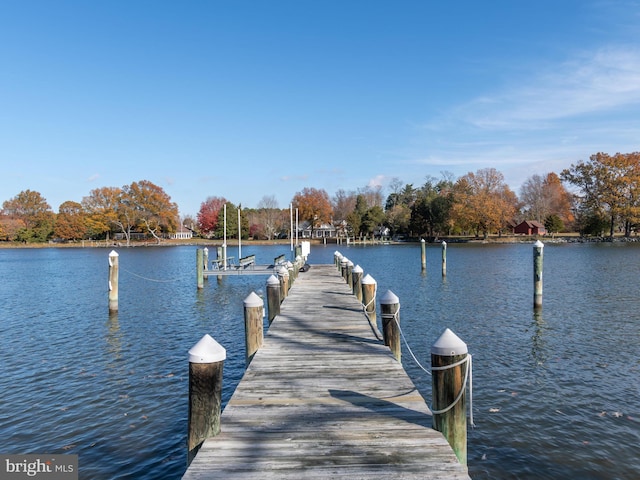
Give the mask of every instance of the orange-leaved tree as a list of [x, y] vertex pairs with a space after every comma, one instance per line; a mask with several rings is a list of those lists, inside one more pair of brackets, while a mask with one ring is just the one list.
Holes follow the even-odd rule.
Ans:
[[84, 238], [88, 230], [86, 220], [88, 216], [80, 203], [72, 201], [66, 201], [60, 205], [54, 228], [54, 236], [60, 239], [68, 241], [74, 241]]
[[298, 215], [300, 220], [308, 222], [311, 229], [311, 238], [315, 228], [332, 220], [332, 206], [329, 196], [325, 190], [306, 187], [302, 191], [295, 194], [292, 203], [294, 208], [298, 208]]

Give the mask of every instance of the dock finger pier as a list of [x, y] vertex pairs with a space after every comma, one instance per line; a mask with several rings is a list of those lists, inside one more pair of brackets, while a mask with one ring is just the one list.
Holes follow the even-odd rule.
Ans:
[[[211, 366], [225, 357], [203, 359], [204, 366], [190, 363], [190, 422], [208, 422], [209, 429], [192, 453], [184, 479], [369, 479], [469, 479], [466, 466], [460, 462], [443, 433], [434, 429], [432, 414], [426, 402], [383, 339], [376, 326], [363, 311], [363, 304], [334, 265], [314, 265], [308, 270], [299, 274], [284, 299], [252, 359], [248, 354], [248, 366], [237, 388], [217, 420], [206, 420], [209, 400], [201, 401], [191, 389], [191, 376], [216, 374], [217, 370]], [[194, 388], [200, 392], [210, 390], [213, 396], [220, 394], [218, 386], [204, 385], [201, 378]]]

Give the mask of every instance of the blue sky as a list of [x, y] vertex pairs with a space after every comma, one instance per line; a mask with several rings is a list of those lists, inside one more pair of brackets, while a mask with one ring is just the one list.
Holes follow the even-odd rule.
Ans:
[[640, 1], [570, 0], [414, 1], [340, 0], [171, 1], [149, 0], [72, 1], [0, 0], [0, 203], [27, 189], [40, 191], [55, 211], [66, 200], [79, 201], [96, 187], [125, 185], [143, 179], [163, 187], [184, 214], [195, 214], [207, 196], [219, 196], [247, 207], [256, 207], [265, 195], [274, 195], [282, 209], [305, 187], [324, 188], [331, 197], [340, 189], [350, 191], [379, 184], [386, 188], [393, 177], [419, 188], [428, 176], [439, 178], [444, 170], [458, 176], [483, 168], [497, 168], [515, 193], [530, 175], [557, 172], [593, 154], [640, 151]]

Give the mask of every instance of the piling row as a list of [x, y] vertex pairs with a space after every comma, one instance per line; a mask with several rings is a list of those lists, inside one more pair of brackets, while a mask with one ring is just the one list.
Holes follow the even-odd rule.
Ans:
[[469, 479], [466, 470], [442, 435], [428, 426], [430, 413], [424, 400], [388, 348], [378, 341], [354, 305], [362, 305], [353, 294], [353, 285], [341, 286], [337, 280], [347, 282], [348, 268], [343, 279], [341, 262], [339, 273], [330, 273], [331, 266], [315, 266], [289, 292], [265, 337], [263, 346], [256, 351], [242, 379], [221, 417], [221, 432], [203, 443], [185, 475], [185, 479], [210, 478], [243, 479], [344, 478]]

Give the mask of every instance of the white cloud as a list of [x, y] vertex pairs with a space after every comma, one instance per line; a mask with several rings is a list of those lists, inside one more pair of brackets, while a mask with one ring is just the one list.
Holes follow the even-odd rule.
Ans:
[[548, 66], [546, 70], [531, 72], [531, 76], [519, 85], [515, 85], [501, 93], [483, 95], [456, 109], [452, 115], [474, 127], [485, 130], [538, 129], [551, 127], [556, 121], [598, 114], [607, 113], [617, 109], [626, 109], [630, 106], [640, 104], [640, 51], [636, 48], [608, 47], [589, 53], [583, 53], [559, 65]]
[[367, 186], [375, 188], [376, 187], [382, 187], [386, 177], [383, 175], [378, 175], [370, 179]]

